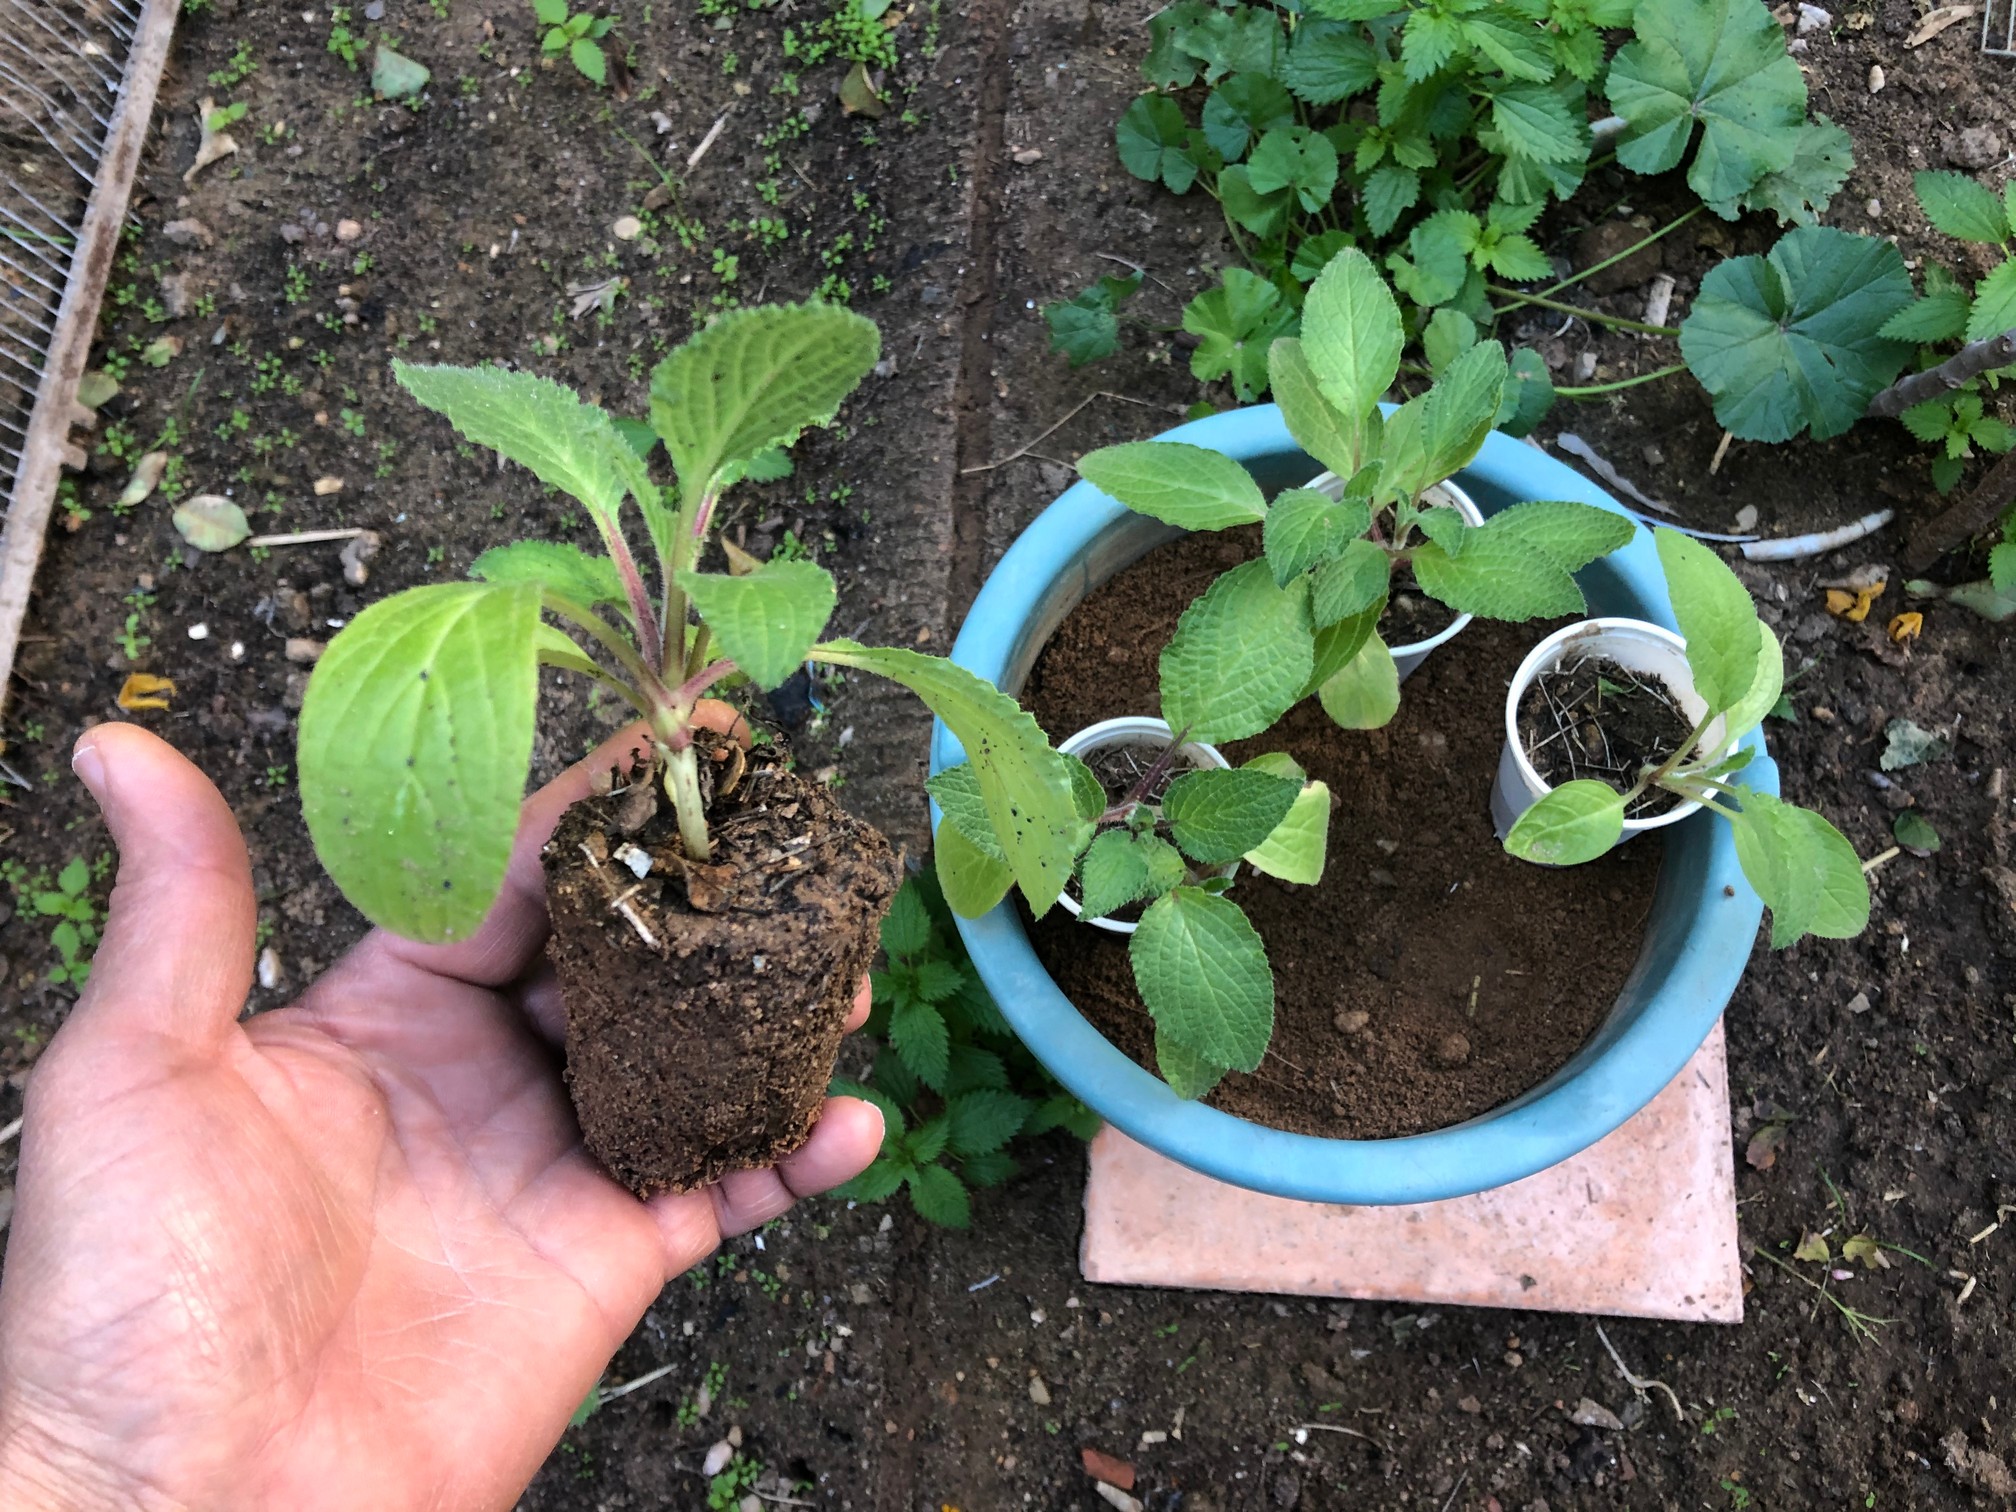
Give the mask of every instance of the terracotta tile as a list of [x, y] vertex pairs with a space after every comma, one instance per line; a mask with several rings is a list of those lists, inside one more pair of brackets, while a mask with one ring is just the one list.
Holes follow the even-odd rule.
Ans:
[[1088, 1281], [1737, 1323], [1743, 1315], [1723, 1032], [1719, 1023], [1686, 1069], [1632, 1120], [1583, 1154], [1510, 1186], [1456, 1200], [1396, 1207], [1347, 1207], [1289, 1201], [1218, 1183], [1151, 1152], [1108, 1126], [1092, 1143], [1080, 1268]]

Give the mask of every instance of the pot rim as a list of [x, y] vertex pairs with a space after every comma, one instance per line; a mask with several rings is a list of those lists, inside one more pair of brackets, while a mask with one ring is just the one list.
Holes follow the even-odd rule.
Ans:
[[[1056, 747], [1063, 754], [1082, 755], [1085, 751], [1102, 749], [1128, 737], [1158, 740], [1165, 746], [1174, 738], [1172, 728], [1161, 718], [1145, 716], [1117, 716], [1083, 728]], [[1124, 935], [1136, 933], [1138, 923], [1106, 917], [1083, 919], [1081, 905], [1066, 892], [1060, 893], [1057, 901], [1068, 913], [1093, 927]], [[1201, 741], [1185, 741], [1178, 755], [1190, 755], [1195, 770], [1229, 769], [1231, 762], [1214, 746]], [[1218, 868], [1218, 875], [1231, 876], [1237, 873], [1237, 862]]]
[[[1066, 1087], [1130, 1137], [1212, 1178], [1286, 1198], [1333, 1203], [1410, 1203], [1456, 1197], [1508, 1184], [1577, 1154], [1628, 1120], [1678, 1073], [1706, 1037], [1735, 990], [1756, 937], [1763, 906], [1742, 875], [1729, 826], [1697, 821], [1669, 830], [1645, 945], [1609, 1017], [1569, 1062], [1536, 1088], [1464, 1124], [1394, 1139], [1359, 1142], [1296, 1134], [1244, 1121], [1199, 1102], [1187, 1102], [1104, 1039], [1073, 1006], [1042, 967], [1013, 903], [956, 923], [984, 983], [1017, 1032]], [[954, 662], [1012, 693], [1018, 692], [1037, 651], [1072, 605], [1131, 561], [1178, 534], [1080, 481], [1053, 502], [1022, 532], [987, 578], [954, 643]], [[1626, 513], [1590, 480], [1537, 449], [1495, 432], [1461, 479], [1487, 513], [1530, 499], [1568, 499]], [[1172, 429], [1160, 438], [1214, 448], [1247, 465], [1265, 490], [1296, 485], [1317, 471], [1272, 405], [1229, 412]], [[1640, 528], [1626, 548], [1583, 571], [1599, 602], [1673, 627], [1664, 576], [1649, 532]], [[1775, 795], [1778, 775], [1757, 730], [1743, 740], [1757, 752], [1746, 773], [1757, 790]], [[942, 720], [933, 729], [934, 771], [966, 758]]]
[[[1685, 640], [1676, 632], [1646, 620], [1623, 616], [1603, 616], [1582, 620], [1551, 633], [1532, 648], [1512, 677], [1504, 707], [1506, 744], [1521, 778], [1538, 798], [1554, 790], [1533, 766], [1517, 727], [1518, 704], [1540, 673], [1559, 667], [1571, 649], [1580, 649], [1585, 642], [1590, 654], [1601, 654], [1595, 649], [1607, 640], [1635, 637], [1675, 654], [1685, 670]], [[1701, 811], [1702, 803], [1689, 799], [1651, 818], [1623, 820], [1623, 838], [1675, 824]], [[1690, 718], [1699, 719], [1690, 706], [1706, 707], [1690, 681], [1682, 688], [1661, 674], [1654, 672], [1688, 711]], [[1712, 748], [1725, 739], [1725, 723], [1719, 719], [1709, 725], [1700, 744]]]
[[[1396, 662], [1408, 659], [1418, 662], [1462, 631], [1475, 617], [1462, 611], [1451, 624], [1432, 637], [1405, 645], [1388, 647]], [[1445, 479], [1423, 491], [1424, 495], [1446, 494], [1450, 504], [1470, 526], [1481, 526], [1486, 518], [1474, 501], [1453, 479]], [[1327, 469], [1304, 485], [1308, 489], [1324, 492], [1334, 498], [1340, 497], [1346, 481]]]

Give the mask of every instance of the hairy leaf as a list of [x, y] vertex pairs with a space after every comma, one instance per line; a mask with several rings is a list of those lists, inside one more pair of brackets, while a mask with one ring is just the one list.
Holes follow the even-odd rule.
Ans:
[[1342, 416], [1322, 393], [1298, 338], [1278, 338], [1270, 348], [1269, 370], [1273, 395], [1291, 435], [1304, 451], [1342, 478], [1348, 476], [1357, 465], [1359, 448], [1365, 443], [1365, 427], [1361, 418]]
[[1373, 410], [1396, 376], [1404, 338], [1397, 305], [1388, 286], [1368, 257], [1353, 247], [1340, 252], [1309, 287], [1303, 314], [1302, 352], [1325, 397], [1348, 422], [1359, 421]]
[[1287, 882], [1311, 886], [1320, 881], [1325, 865], [1332, 798], [1328, 786], [1318, 780], [1302, 784], [1288, 812], [1266, 839], [1245, 853], [1243, 859], [1261, 872]]
[[1825, 938], [1853, 938], [1867, 926], [1871, 899], [1860, 861], [1851, 843], [1822, 816], [1745, 787], [1738, 787], [1743, 816], [1732, 823], [1738, 858], [1745, 875], [1772, 913], [1771, 945], [1783, 949], [1810, 933]]
[[1080, 475], [1133, 511], [1188, 530], [1216, 530], [1265, 520], [1268, 506], [1258, 485], [1241, 464], [1224, 454], [1187, 443], [1159, 441], [1126, 443], [1089, 452], [1078, 461]]
[[969, 839], [961, 828], [947, 819], [941, 821], [935, 834], [934, 853], [935, 872], [948, 905], [960, 917], [977, 918], [992, 910], [1003, 898], [1013, 883], [1013, 876], [1006, 863]]
[[1383, 592], [1362, 611], [1315, 630], [1312, 669], [1301, 696], [1311, 696], [1353, 661], [1375, 630], [1387, 604], [1387, 595]]
[[1226, 1074], [1226, 1068], [1209, 1062], [1171, 1035], [1157, 1023], [1154, 1040], [1157, 1067], [1163, 1079], [1180, 1098], [1195, 1100], [1208, 1094]]
[[1106, 918], [1120, 908], [1147, 895], [1149, 888], [1148, 864], [1133, 835], [1118, 829], [1105, 832], [1093, 841], [1080, 862], [1081, 916], [1088, 920]]
[[1725, 724], [1726, 740], [1731, 744], [1756, 727], [1777, 707], [1784, 691], [1784, 668], [1782, 648], [1774, 633], [1760, 622], [1759, 659], [1750, 685], [1726, 714]]
[[1623, 795], [1604, 782], [1582, 778], [1553, 789], [1522, 813], [1505, 838], [1506, 851], [1519, 859], [1551, 866], [1578, 865], [1608, 853], [1622, 837], [1625, 814]]
[[1388, 647], [1376, 633], [1370, 633], [1351, 660], [1322, 684], [1318, 691], [1319, 702], [1334, 723], [1345, 729], [1378, 729], [1389, 723], [1398, 709], [1400, 697], [1398, 671]]
[[527, 540], [484, 551], [470, 567], [471, 576], [496, 585], [537, 584], [584, 608], [625, 601], [626, 596], [620, 577], [608, 558], [590, 554], [568, 543]]
[[831, 615], [838, 597], [834, 581], [826, 569], [807, 561], [786, 560], [767, 563], [743, 577], [681, 570], [677, 580], [727, 656], [764, 691], [774, 690], [797, 671]]
[[979, 771], [970, 760], [948, 768], [928, 778], [925, 786], [932, 798], [937, 801], [947, 821], [960, 831], [966, 839], [991, 859], [1006, 860], [996, 836], [981, 788]]
[[1273, 1033], [1274, 985], [1262, 940], [1239, 907], [1229, 899], [1185, 885], [1150, 904], [1130, 940], [1129, 951], [1137, 988], [1159, 1031], [1210, 1063], [1244, 1071], [1258, 1067]]
[[1176, 778], [1167, 788], [1162, 807], [1173, 840], [1184, 853], [1202, 865], [1213, 866], [1235, 861], [1264, 841], [1288, 813], [1301, 789], [1301, 782], [1249, 768], [1191, 771]]
[[1655, 541], [1697, 691], [1714, 713], [1733, 708], [1755, 684], [1762, 654], [1763, 629], [1748, 590], [1711, 548], [1677, 531], [1655, 530]]
[[1242, 738], [1267, 728], [1299, 698], [1313, 664], [1314, 651], [1307, 616], [1307, 590], [1299, 582], [1284, 590], [1274, 582], [1265, 560], [1248, 562], [1227, 572], [1185, 610], [1159, 664], [1163, 716], [1175, 730], [1188, 730], [1190, 738], [1213, 742]]
[[1392, 567], [1387, 552], [1373, 541], [1361, 537], [1350, 541], [1336, 558], [1320, 567], [1311, 580], [1311, 622], [1319, 631], [1358, 614], [1375, 603], [1383, 601], [1388, 593]]
[[1573, 572], [1629, 543], [1637, 529], [1630, 519], [1614, 511], [1574, 501], [1530, 501], [1502, 510], [1487, 523], [1487, 530], [1516, 535], [1565, 570]]
[[1314, 489], [1294, 489], [1281, 492], [1271, 503], [1263, 529], [1264, 552], [1277, 583], [1283, 586], [1301, 573], [1339, 553], [1351, 539], [1364, 531], [1369, 523], [1369, 512], [1361, 501], [1341, 503]]

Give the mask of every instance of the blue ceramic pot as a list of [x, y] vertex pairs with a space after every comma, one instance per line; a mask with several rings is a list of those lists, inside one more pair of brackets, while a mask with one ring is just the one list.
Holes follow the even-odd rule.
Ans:
[[[1579, 1053], [1546, 1082], [1507, 1104], [1458, 1126], [1410, 1137], [1368, 1141], [1325, 1139], [1270, 1129], [1182, 1098], [1107, 1042], [1064, 996], [1041, 965], [1012, 902], [958, 925], [978, 972], [1021, 1038], [1065, 1086], [1128, 1136], [1222, 1182], [1286, 1197], [1335, 1203], [1394, 1204], [1451, 1198], [1516, 1181], [1584, 1150], [1630, 1118], [1675, 1076], [1711, 1030], [1743, 974], [1763, 908], [1741, 873], [1728, 824], [1703, 812], [1671, 828], [1641, 953], [1609, 1017]], [[1081, 480], [1042, 513], [992, 571], [959, 633], [952, 659], [1012, 694], [1019, 691], [1038, 653], [1068, 612], [1117, 572], [1181, 532], [1137, 514]], [[1457, 478], [1487, 515], [1526, 499], [1573, 499], [1617, 511], [1615, 502], [1580, 475], [1524, 443], [1493, 433], [1478, 459]], [[1272, 405], [1222, 414], [1182, 426], [1163, 437], [1220, 450], [1246, 465], [1268, 493], [1304, 483], [1321, 468], [1298, 449]], [[1641, 529], [1629, 545], [1578, 574], [1594, 615], [1629, 616], [1675, 627], [1650, 533]], [[1758, 751], [1744, 778], [1761, 791], [1777, 792], [1777, 771], [1756, 732], [1745, 738]], [[933, 771], [965, 759], [956, 739], [940, 723], [931, 748]], [[1590, 949], [1596, 949], [1605, 920], [1590, 919]], [[1441, 656], [1463, 655], [1460, 639]]]

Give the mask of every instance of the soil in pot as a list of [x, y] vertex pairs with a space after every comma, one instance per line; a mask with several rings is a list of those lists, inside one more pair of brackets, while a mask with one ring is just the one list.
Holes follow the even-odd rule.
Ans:
[[706, 866], [686, 862], [670, 807], [649, 783], [577, 804], [565, 814], [543, 856], [553, 931], [549, 947], [567, 1009], [566, 1077], [588, 1149], [614, 1176], [638, 1195], [694, 1189], [732, 1171], [769, 1166], [804, 1144], [823, 1104], [854, 995], [877, 947], [880, 921], [901, 880], [901, 865], [882, 836], [844, 811], [825, 787], [787, 768], [782, 746], [772, 742], [745, 755], [723, 749], [702, 762], [715, 852]]
[[[1171, 782], [1187, 772], [1203, 769], [1206, 764], [1182, 753], [1169, 757], [1167, 746], [1147, 739], [1130, 739], [1099, 747], [1082, 758], [1106, 795], [1109, 809], [1131, 799], [1153, 805], [1160, 804]], [[1133, 924], [1138, 923], [1145, 906], [1135, 901], [1112, 911], [1101, 918]], [[1080, 897], [1080, 885], [1075, 880], [1068, 886], [1074, 902]]]
[[1379, 622], [1378, 633], [1389, 648], [1409, 646], [1431, 639], [1446, 630], [1459, 616], [1445, 605], [1421, 592], [1415, 583], [1411, 567], [1403, 564], [1393, 577], [1388, 604]]
[[[1636, 956], [1660, 861], [1657, 838], [1643, 837], [1586, 866], [1550, 871], [1507, 858], [1493, 835], [1487, 802], [1503, 738], [1503, 689], [1544, 626], [1478, 623], [1408, 680], [1398, 718], [1381, 732], [1340, 731], [1311, 699], [1266, 735], [1224, 748], [1235, 764], [1268, 749], [1284, 749], [1331, 787], [1335, 801], [1327, 876], [1318, 888], [1296, 888], [1244, 872], [1234, 892], [1264, 938], [1277, 976], [1276, 1032], [1269, 1055], [1255, 1074], [1229, 1076], [1208, 1100], [1227, 1112], [1275, 1127], [1328, 1137], [1379, 1138], [1422, 1132], [1479, 1115], [1538, 1084], [1568, 1060], [1608, 1014]], [[1063, 622], [1034, 667], [1024, 700], [1054, 739], [1118, 712], [1157, 710], [1157, 661], [1181, 611], [1221, 571], [1259, 550], [1255, 539], [1197, 534], [1155, 551], [1097, 591]], [[1134, 990], [1124, 939], [1053, 913], [1031, 928], [1036, 951], [1062, 990], [1117, 1047], [1152, 1069], [1152, 1024]]]
[[[1552, 788], [1577, 779], [1594, 779], [1626, 792], [1646, 766], [1654, 766], [1681, 748], [1693, 730], [1665, 685], [1598, 655], [1541, 672], [1519, 701], [1518, 727], [1524, 749], [1535, 770]], [[1686, 800], [1666, 790], [1654, 787], [1627, 806], [1627, 819], [1650, 819], [1670, 810]]]

